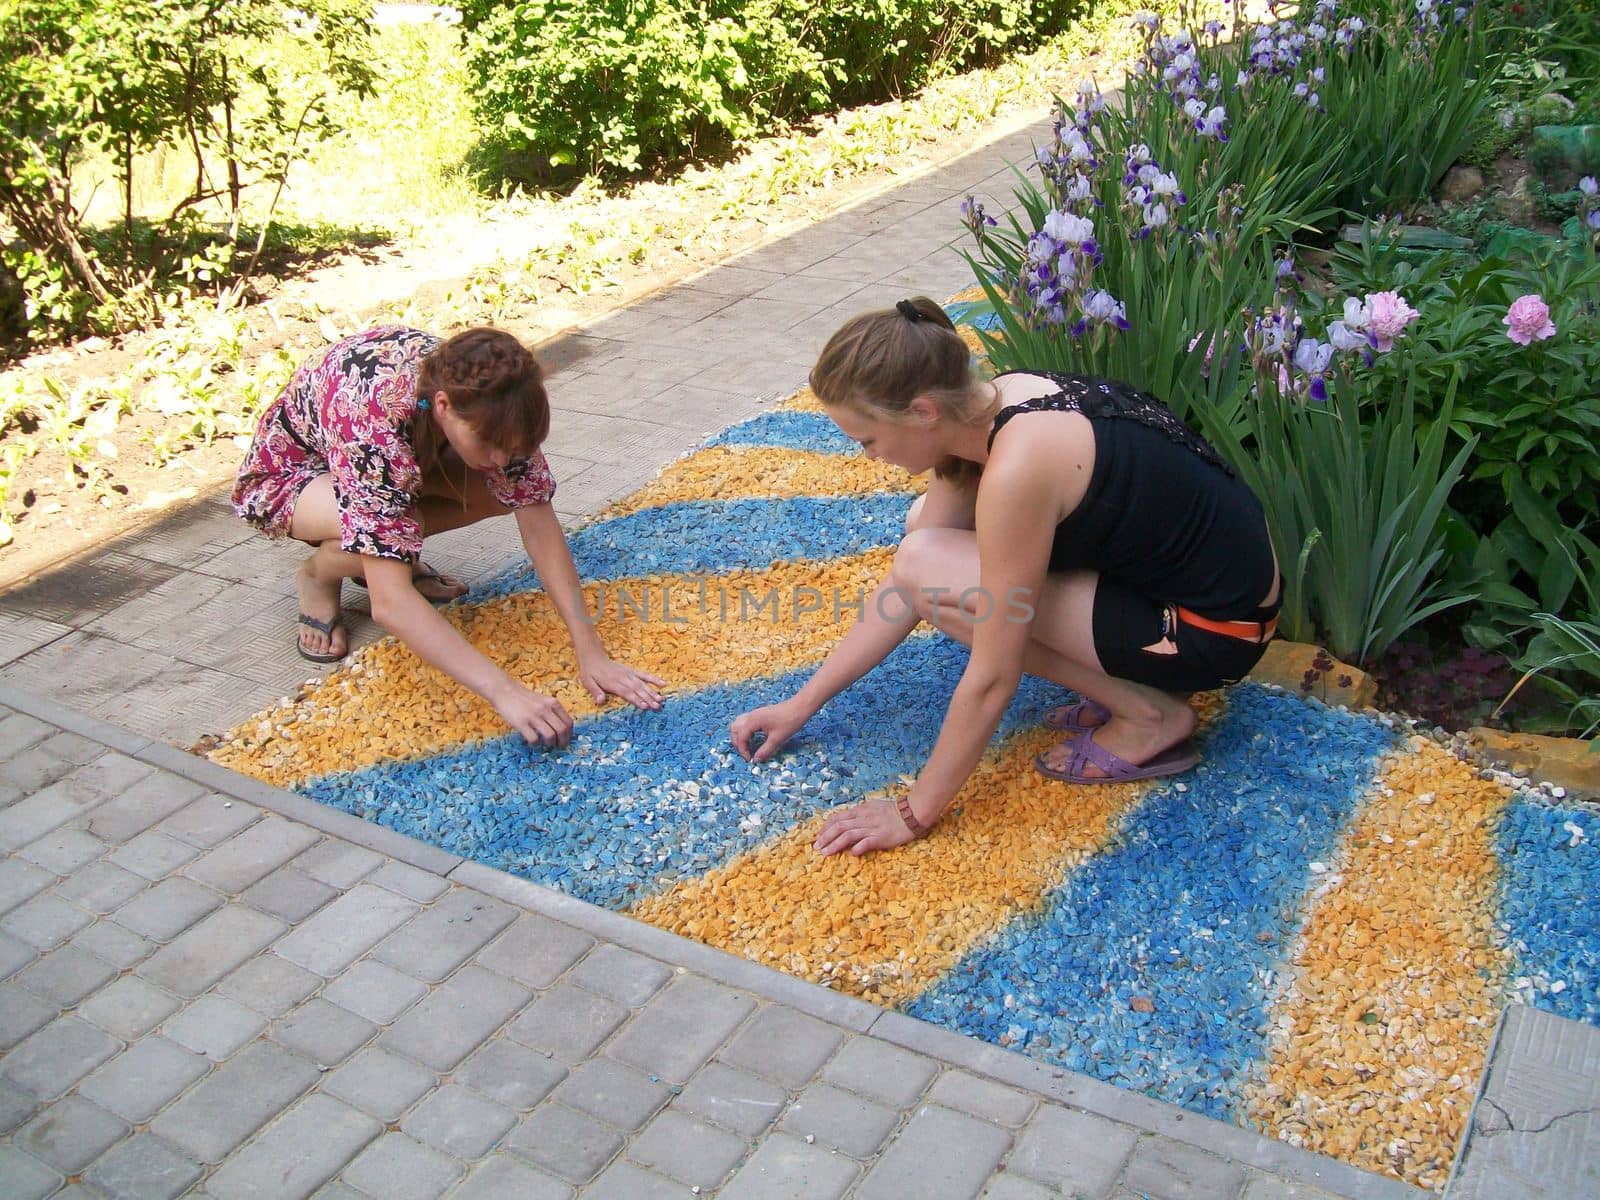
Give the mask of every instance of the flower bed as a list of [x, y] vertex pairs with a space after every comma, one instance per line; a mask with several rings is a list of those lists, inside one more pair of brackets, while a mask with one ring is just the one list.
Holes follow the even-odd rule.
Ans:
[[727, 722], [743, 709], [787, 694], [854, 618], [849, 603], [886, 569], [913, 484], [859, 458], [804, 393], [775, 411], [729, 429], [571, 537], [590, 605], [612, 652], [674, 681], [662, 713], [595, 707], [576, 680], [553, 610], [525, 570], [489, 582], [445, 614], [519, 677], [555, 692], [579, 723], [569, 751], [547, 754], [502, 734], [492, 711], [387, 639], [301, 696], [239, 727], [211, 752], [215, 760], [451, 851], [814, 981], [1062, 1066], [1434, 1188], [1443, 1186], [1502, 1005], [1520, 1000], [1600, 1024], [1600, 932], [1579, 918], [1600, 880], [1600, 816], [1491, 778], [1391, 719], [1355, 715], [1250, 683], [1206, 699], [1202, 766], [1178, 779], [1071, 789], [1037, 775], [1031, 758], [1052, 741], [1037, 719], [1062, 694], [1026, 680], [983, 762], [934, 836], [890, 854], [818, 859], [810, 845], [827, 809], [871, 794], [896, 794], [927, 756], [966, 651], [936, 636], [915, 636], [871, 676], [830, 703], [776, 762], [753, 768], [731, 750]]

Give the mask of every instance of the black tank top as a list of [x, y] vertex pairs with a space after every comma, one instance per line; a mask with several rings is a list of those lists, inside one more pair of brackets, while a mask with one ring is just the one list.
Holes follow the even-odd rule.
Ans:
[[1095, 459], [1089, 484], [1081, 503], [1056, 527], [1049, 570], [1091, 569], [1164, 603], [1171, 601], [1217, 620], [1252, 619], [1274, 583], [1272, 551], [1260, 501], [1216, 451], [1153, 396], [1118, 382], [1071, 374], [1032, 371], [1015, 373], [1050, 379], [1059, 390], [1001, 410], [994, 419], [989, 445], [1005, 423], [1023, 414], [1050, 411], [1078, 411], [1090, 420], [1095, 439]]

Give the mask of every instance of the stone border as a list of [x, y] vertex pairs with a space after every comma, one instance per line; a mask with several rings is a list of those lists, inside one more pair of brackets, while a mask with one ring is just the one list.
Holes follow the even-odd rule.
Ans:
[[1044, 1100], [1060, 1103], [1302, 1183], [1369, 1200], [1417, 1200], [1433, 1193], [1089, 1077], [1046, 1065], [1025, 1056], [859, 1000], [456, 855], [225, 768], [163, 742], [144, 738], [0, 681], [0, 703], [167, 772], [590, 934], [828, 1022], [1017, 1088]]

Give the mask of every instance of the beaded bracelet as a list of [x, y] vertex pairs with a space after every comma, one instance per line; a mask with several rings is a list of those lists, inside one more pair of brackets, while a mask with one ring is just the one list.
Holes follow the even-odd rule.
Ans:
[[907, 796], [901, 795], [897, 800], [897, 811], [915, 840], [927, 836], [929, 829], [920, 822], [913, 811]]

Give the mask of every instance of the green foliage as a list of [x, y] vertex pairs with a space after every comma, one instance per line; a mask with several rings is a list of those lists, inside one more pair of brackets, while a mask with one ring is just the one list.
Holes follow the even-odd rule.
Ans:
[[1329, 406], [1310, 405], [1267, 375], [1258, 377], [1251, 394], [1254, 401], [1231, 426], [1210, 425], [1219, 446], [1262, 499], [1285, 578], [1281, 626], [1289, 638], [1324, 642], [1336, 658], [1367, 664], [1411, 628], [1431, 616], [1473, 598], [1443, 589], [1440, 568], [1447, 552], [1449, 494], [1462, 475], [1472, 444], [1447, 459], [1444, 423], [1419, 436], [1415, 424], [1415, 388], [1408, 384], [1371, 396], [1372, 381], [1346, 375], [1333, 387]]
[[[1378, 235], [1357, 246], [1341, 245], [1330, 262], [1331, 281], [1342, 294], [1400, 289], [1421, 314], [1409, 337], [1419, 346], [1402, 367], [1399, 360], [1379, 362], [1378, 369], [1391, 377], [1402, 369], [1413, 373], [1420, 386], [1419, 417], [1425, 424], [1445, 418], [1432, 399], [1460, 389], [1449, 423], [1458, 440], [1479, 439], [1469, 473], [1478, 486], [1464, 490], [1459, 502], [1480, 535], [1494, 528], [1519, 479], [1538, 497], [1557, 505], [1561, 522], [1575, 526], [1600, 515], [1600, 265], [1568, 245], [1548, 239], [1518, 247], [1526, 257], [1473, 259], [1463, 253], [1439, 252], [1420, 264], [1404, 260], [1398, 247]], [[1524, 295], [1541, 296], [1550, 308], [1555, 334], [1523, 348], [1509, 338], [1505, 318], [1511, 302]]]
[[[137, 156], [158, 146], [187, 147], [194, 156], [194, 183], [168, 219], [182, 219], [190, 208], [222, 198], [236, 234], [244, 188], [263, 182], [279, 187], [308, 142], [329, 132], [324, 103], [331, 90], [366, 90], [371, 74], [364, 48], [366, 11], [351, 0], [307, 0], [292, 6], [279, 0], [246, 0], [222, 5], [206, 0], [131, 0], [113, 5], [84, 0], [0, 0], [0, 89], [8, 98], [0, 124], [0, 213], [38, 262], [14, 255], [10, 266], [35, 293], [31, 314], [37, 326], [72, 325], [94, 308], [107, 323], [150, 314], [151, 279], [180, 264], [153, 263], [140, 257], [133, 204], [133, 164]], [[113, 162], [123, 200], [121, 244], [91, 246], [73, 176], [91, 151]], [[267, 45], [287, 28], [318, 50], [312, 71], [289, 71]]]
[[520, 182], [543, 183], [586, 174], [628, 175], [652, 166], [717, 155], [781, 123], [848, 105], [900, 95], [939, 74], [1034, 44], [1042, 35], [1061, 29], [1079, 6], [1076, 0], [991, 0], [971, 5], [942, 0], [852, 0], [820, 6], [789, 0], [526, 0], [511, 4], [473, 0], [463, 6], [481, 121], [495, 148], [489, 157]]

